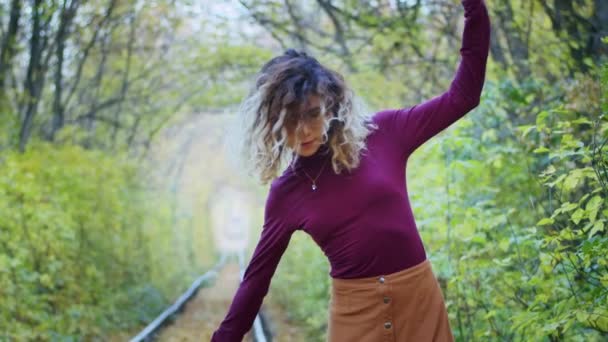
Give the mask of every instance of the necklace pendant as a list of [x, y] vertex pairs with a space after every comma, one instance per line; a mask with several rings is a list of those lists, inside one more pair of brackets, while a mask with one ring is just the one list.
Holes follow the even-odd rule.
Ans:
[[316, 184], [313, 183], [312, 186], [312, 190], [315, 191], [317, 190], [317, 188]]

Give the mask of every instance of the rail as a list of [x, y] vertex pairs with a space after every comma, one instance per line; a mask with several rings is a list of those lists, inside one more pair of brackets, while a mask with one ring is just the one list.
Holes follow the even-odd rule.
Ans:
[[160, 327], [164, 324], [166, 320], [180, 310], [196, 293], [201, 286], [207, 281], [217, 276], [219, 270], [225, 265], [226, 258], [223, 254], [217, 264], [211, 269], [196, 279], [188, 289], [176, 300], [174, 304], [169, 307], [164, 311], [155, 319], [149, 324], [137, 335], [130, 340], [130, 342], [134, 342], [149, 341], [153, 339], [152, 335], [159, 330]]
[[[227, 257], [223, 254], [216, 265], [211, 269], [196, 279], [192, 284], [175, 302], [175, 303], [162, 312], [159, 316], [150, 323], [137, 335], [130, 340], [130, 342], [152, 341], [156, 332], [164, 325], [168, 318], [179, 312], [184, 305], [195, 296], [198, 290], [203, 284], [217, 276], [217, 275], [226, 262]], [[256, 342], [267, 342], [266, 329], [259, 313], [257, 314], [253, 326], [253, 337]], [[245, 271], [244, 256], [243, 252], [238, 254], [239, 272], [239, 278], [242, 282]]]

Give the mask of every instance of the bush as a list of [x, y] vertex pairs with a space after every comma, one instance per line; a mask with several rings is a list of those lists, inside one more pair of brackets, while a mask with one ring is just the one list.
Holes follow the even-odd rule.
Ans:
[[104, 336], [110, 331], [146, 324], [159, 313], [176, 293], [185, 288], [194, 277], [196, 270], [186, 262], [180, 263], [166, 256], [175, 253], [176, 246], [166, 245], [173, 231], [167, 220], [167, 204], [160, 200], [151, 201], [139, 167], [134, 163], [121, 156], [69, 145], [59, 146], [43, 143], [33, 143], [24, 154], [10, 151], [5, 153], [0, 163], [0, 298], [0, 332], [0, 339], [23, 340], [89, 339]]

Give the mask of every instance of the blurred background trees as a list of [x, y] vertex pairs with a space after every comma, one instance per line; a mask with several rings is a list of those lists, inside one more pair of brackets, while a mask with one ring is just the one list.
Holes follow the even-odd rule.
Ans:
[[[213, 247], [190, 239], [173, 239], [186, 231], [172, 217], [173, 196], [160, 196], [166, 203], [151, 203], [150, 183], [151, 145], [164, 139], [161, 133], [194, 117], [234, 111], [262, 63], [291, 46], [305, 51], [344, 74], [347, 80], [372, 110], [413, 105], [445, 90], [452, 79], [458, 61], [463, 11], [459, 0], [309, 0], [245, 0], [220, 2], [100, 0], [80, 1], [0, 0], [0, 297], [0, 330], [9, 338], [43, 338], [51, 330], [58, 336], [103, 336], [112, 329], [131, 329], [152, 316], [196, 274], [211, 263]], [[423, 238], [446, 293], [452, 323], [458, 340], [602, 340], [608, 335], [608, 232], [608, 175], [607, 70], [608, 2], [601, 0], [486, 0], [492, 20], [491, 54], [482, 105], [415, 154], [408, 165], [410, 196]], [[303, 322], [312, 340], [323, 340], [328, 283], [325, 257], [307, 237], [296, 234], [272, 285], [294, 320]], [[178, 175], [180, 159], [175, 157], [164, 175]], [[159, 253], [170, 258], [161, 267], [150, 254]], [[137, 298], [149, 298], [143, 306], [133, 305]], [[116, 320], [110, 319], [113, 311], [125, 313]], [[210, 186], [200, 195], [204, 204]], [[181, 256], [175, 250], [194, 251]], [[189, 132], [196, 137], [210, 132]], [[111, 278], [112, 286], [99, 285]]]
[[[11, 133], [3, 143], [5, 147], [16, 146], [23, 152], [32, 135], [52, 142], [66, 125], [83, 131], [82, 144], [107, 148], [145, 144], [169, 116], [200, 98], [202, 93], [217, 83], [247, 79], [267, 56], [264, 52], [276, 53], [277, 48], [295, 47], [311, 52], [349, 74], [373, 76], [412, 86], [401, 90], [400, 103], [422, 100], [444, 88], [451, 79], [458, 57], [462, 12], [459, 1], [291, 1], [242, 1], [225, 4], [222, 10], [238, 13], [227, 18], [206, 17], [187, 2], [93, 1], [30, 1], [2, 1], [0, 88], [4, 130]], [[554, 82], [590, 72], [608, 50], [601, 40], [608, 30], [608, 6], [601, 0], [487, 1], [492, 15], [492, 74], [519, 83], [535, 78]], [[253, 35], [264, 45], [257, 51], [247, 51], [247, 38]], [[229, 26], [230, 20], [257, 24], [266, 32], [258, 32], [249, 25]], [[216, 49], [232, 49], [218, 55]]]

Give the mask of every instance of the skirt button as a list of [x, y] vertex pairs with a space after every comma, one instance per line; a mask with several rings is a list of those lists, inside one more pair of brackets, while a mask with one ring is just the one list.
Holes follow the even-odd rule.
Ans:
[[385, 329], [389, 329], [393, 326], [392, 325], [390, 321], [389, 322], [385, 322], [384, 325]]
[[380, 277], [378, 281], [383, 284], [385, 282], [385, 278], [384, 277]]
[[383, 299], [384, 303], [388, 304], [390, 302], [390, 298], [385, 296]]

